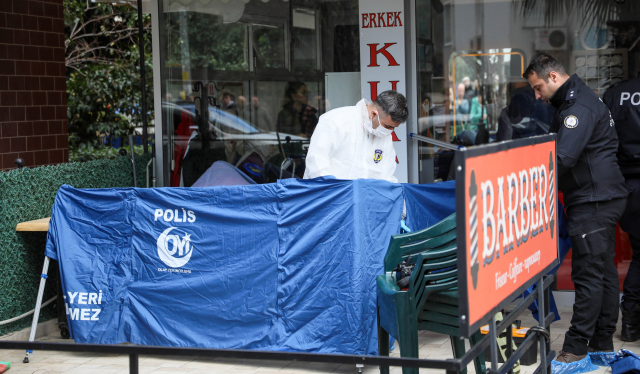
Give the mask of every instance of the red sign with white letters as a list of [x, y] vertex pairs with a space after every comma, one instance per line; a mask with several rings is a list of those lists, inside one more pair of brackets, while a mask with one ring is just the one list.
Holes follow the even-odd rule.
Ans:
[[509, 302], [556, 263], [558, 258], [558, 233], [556, 166], [556, 148], [555, 135], [547, 135], [458, 151], [456, 155], [456, 173], [458, 229], [458, 283], [460, 302], [461, 328], [464, 333], [473, 333], [505, 302]]

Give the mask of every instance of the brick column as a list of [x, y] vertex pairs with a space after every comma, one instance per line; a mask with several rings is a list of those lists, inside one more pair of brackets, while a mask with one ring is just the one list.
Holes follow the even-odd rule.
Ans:
[[67, 108], [63, 11], [62, 0], [0, 0], [0, 170], [6, 170], [15, 168], [14, 160], [19, 157], [25, 159], [25, 165], [30, 167], [68, 162]]

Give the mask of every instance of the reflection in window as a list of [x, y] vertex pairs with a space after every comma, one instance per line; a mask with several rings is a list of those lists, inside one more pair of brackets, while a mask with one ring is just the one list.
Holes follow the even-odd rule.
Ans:
[[[507, 105], [508, 97], [509, 83], [522, 80], [521, 76], [524, 69], [524, 57], [523, 52], [513, 49], [463, 52], [454, 53], [450, 60], [451, 81], [450, 94], [453, 103], [451, 107], [453, 123], [451, 127], [451, 140], [465, 144], [462, 132], [467, 131], [478, 131], [485, 130], [494, 133], [498, 128], [498, 120], [501, 109]], [[480, 144], [475, 141], [471, 144]], [[486, 135], [488, 143], [488, 132]]]
[[444, 22], [444, 44], [448, 44], [452, 43], [452, 21], [451, 4], [446, 4], [444, 7], [444, 14], [443, 18]]
[[292, 22], [293, 26], [292, 31], [292, 44], [293, 66], [295, 71], [314, 71], [317, 67], [318, 63], [317, 54], [317, 41], [316, 12], [310, 9], [294, 8], [292, 15]]
[[273, 26], [253, 25], [253, 40], [256, 63], [256, 68], [285, 68], [285, 55], [284, 32], [283, 28]]
[[[536, 99], [528, 82], [521, 77], [522, 65], [526, 68], [530, 58], [541, 52], [550, 54], [561, 62], [570, 75], [575, 74], [590, 88], [601, 96], [613, 85], [628, 78], [636, 77], [640, 69], [640, 1], [585, 1], [565, 2], [554, 0], [508, 1], [481, 0], [415, 0], [416, 39], [417, 100], [410, 104], [418, 116], [418, 131], [421, 135], [440, 140], [473, 146], [477, 144], [474, 137], [481, 126], [486, 126], [490, 141], [506, 141], [547, 133], [555, 111], [551, 105]], [[437, 179], [447, 180], [455, 177], [451, 167], [454, 151], [425, 143], [418, 143], [420, 183], [430, 183]], [[617, 266], [623, 279], [633, 253], [624, 235], [618, 235], [618, 243], [624, 243], [616, 249]], [[558, 289], [574, 289], [570, 277], [572, 259], [569, 255], [558, 271]], [[497, 55], [499, 51], [521, 51], [522, 55]], [[492, 56], [467, 56], [472, 53], [480, 54], [479, 50]], [[433, 70], [427, 65], [433, 60]]]
[[222, 24], [222, 17], [213, 14], [188, 12], [167, 13], [165, 27], [167, 48], [165, 62], [166, 66], [182, 66], [188, 68], [205, 68], [215, 70], [248, 70], [248, 65], [245, 56], [245, 40], [246, 26], [239, 24]]
[[[360, 99], [358, 14], [358, 0], [327, 1], [323, 0], [250, 0], [162, 0], [161, 43], [163, 115], [162, 121], [165, 144], [165, 184], [173, 186], [190, 186], [216, 162], [226, 162], [236, 167], [257, 183], [273, 182], [279, 178], [302, 177], [304, 170], [304, 154], [320, 115], [332, 108], [354, 104]], [[285, 169], [282, 163], [289, 157], [296, 158]], [[205, 85], [206, 94], [193, 87]], [[325, 87], [331, 83], [331, 92]]]

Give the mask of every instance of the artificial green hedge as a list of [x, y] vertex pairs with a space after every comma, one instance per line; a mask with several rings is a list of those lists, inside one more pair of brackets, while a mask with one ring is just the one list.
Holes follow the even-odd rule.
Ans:
[[[119, 157], [115, 159], [107, 159], [84, 162], [77, 162], [4, 172], [0, 172], [0, 322], [22, 314], [34, 308], [42, 270], [46, 240], [46, 232], [16, 232], [16, 225], [21, 222], [50, 217], [56, 193], [64, 183], [77, 188], [94, 188], [133, 187], [132, 167], [130, 157]], [[43, 299], [43, 302], [56, 295], [57, 262], [52, 261]], [[0, 325], [0, 336], [30, 326], [32, 319], [32, 315], [6, 325]], [[142, 187], [146, 185], [145, 169], [151, 155], [136, 156], [136, 166], [138, 186]], [[43, 308], [40, 317], [40, 322], [56, 317], [56, 301]]]

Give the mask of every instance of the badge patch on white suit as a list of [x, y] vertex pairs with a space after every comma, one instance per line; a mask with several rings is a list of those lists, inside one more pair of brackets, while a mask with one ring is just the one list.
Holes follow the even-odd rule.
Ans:
[[565, 127], [572, 129], [578, 126], [578, 120], [576, 116], [570, 115], [565, 118], [564, 123]]
[[383, 150], [375, 150], [374, 157], [374, 161], [375, 163], [379, 163], [382, 159]]

